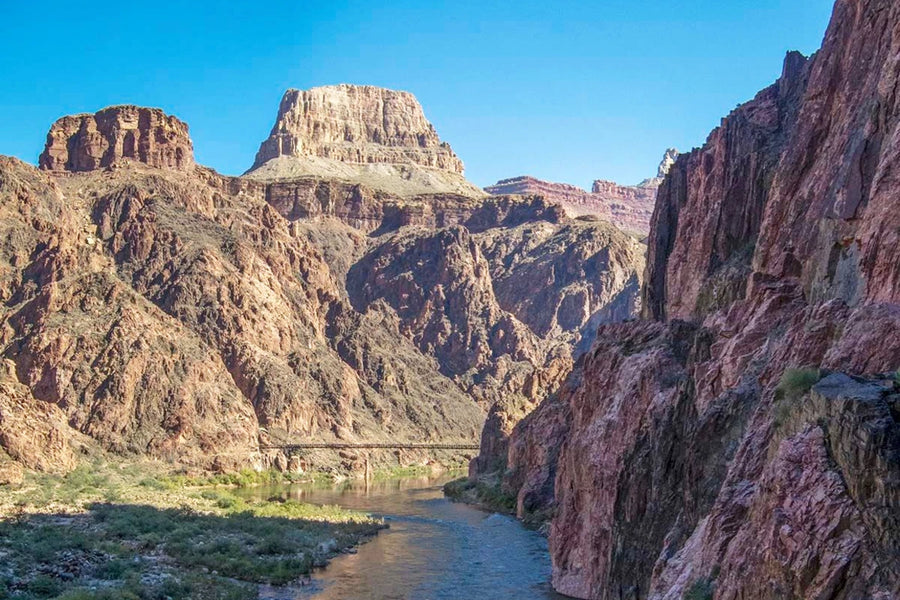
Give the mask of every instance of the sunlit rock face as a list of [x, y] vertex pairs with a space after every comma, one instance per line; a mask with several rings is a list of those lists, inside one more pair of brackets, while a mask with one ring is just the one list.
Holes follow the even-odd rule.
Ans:
[[282, 99], [275, 125], [269, 138], [262, 143], [255, 162], [255, 168], [278, 156], [314, 156], [352, 163], [410, 163], [463, 174], [463, 164], [446, 143], [442, 143], [416, 98], [411, 93], [369, 86], [360, 86], [343, 84], [303, 90], [289, 89]]
[[[34, 470], [67, 471], [83, 456], [99, 451], [160, 458], [191, 467], [225, 470], [249, 467], [293, 468], [287, 457], [265, 447], [298, 440], [477, 442], [488, 411], [508, 416], [510, 425], [491, 438], [501, 448], [516, 416], [533, 408], [563, 378], [599, 323], [634, 317], [638, 309], [643, 246], [600, 220], [574, 221], [559, 206], [539, 197], [467, 195], [454, 191], [408, 196], [410, 181], [391, 171], [379, 172], [381, 188], [325, 174], [287, 177], [225, 177], [194, 163], [186, 124], [157, 110], [126, 106], [60, 119], [50, 131], [39, 170], [11, 158], [0, 158], [0, 342], [5, 362], [0, 377], [0, 445], [5, 453]], [[345, 86], [336, 97], [353, 98], [354, 110], [383, 111], [380, 131], [348, 135], [363, 153], [379, 143], [394, 166], [450, 177], [467, 186], [456, 158], [440, 144], [411, 95]], [[344, 472], [364, 469], [365, 457], [351, 453], [313, 456], [314, 466]], [[319, 123], [350, 118], [338, 100], [317, 107]], [[387, 450], [370, 458], [396, 467], [398, 457]], [[435, 457], [410, 451], [403, 460], [423, 462]], [[308, 132], [325, 149], [333, 138]], [[457, 464], [472, 456], [440, 456]]]
[[441, 141], [416, 98], [411, 93], [375, 87], [343, 84], [303, 90], [289, 89], [282, 98], [275, 124], [269, 136], [261, 145], [248, 176], [258, 179], [271, 180], [309, 176], [350, 182], [404, 197], [430, 193], [449, 193], [472, 197], [482, 197], [484, 192], [463, 178], [463, 164], [446, 142]]
[[131, 159], [154, 167], [172, 169], [191, 169], [194, 165], [192, 144], [189, 137], [187, 124], [175, 117], [164, 114], [162, 110], [127, 105], [110, 107], [93, 114], [84, 114], [64, 117], [55, 122], [48, 133], [46, 146], [39, 160], [41, 169], [57, 171], [83, 172], [112, 166], [122, 159]]
[[673, 149], [668, 149], [665, 154], [658, 168], [657, 177], [646, 179], [637, 185], [629, 186], [603, 180], [594, 180], [591, 192], [570, 184], [549, 182], [528, 176], [523, 176], [502, 180], [484, 189], [489, 193], [497, 195], [511, 194], [530, 195], [539, 195], [559, 204], [572, 216], [596, 216], [609, 222], [624, 231], [644, 237], [648, 234], [658, 187], [679, 153]]

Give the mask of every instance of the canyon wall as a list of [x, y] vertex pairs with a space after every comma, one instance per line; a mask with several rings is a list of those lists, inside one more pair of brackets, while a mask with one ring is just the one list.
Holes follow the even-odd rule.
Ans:
[[725, 118], [704, 146], [678, 158], [660, 189], [651, 228], [642, 321], [600, 327], [594, 347], [578, 361], [567, 381], [512, 431], [501, 482], [523, 518], [548, 518], [554, 588], [574, 597], [606, 599], [729, 599], [813, 598], [827, 600], [900, 598], [900, 389], [895, 374], [900, 362], [900, 292], [897, 255], [900, 207], [897, 203], [900, 64], [900, 5], [886, 0], [838, 0], [821, 50], [810, 59], [789, 52], [779, 81]]
[[84, 114], [64, 117], [55, 122], [48, 133], [46, 146], [39, 159], [40, 168], [58, 171], [88, 171], [113, 165], [116, 160], [123, 158], [133, 159], [159, 168], [190, 169], [194, 165], [192, 143], [189, 137], [187, 124], [174, 117], [166, 115], [160, 110], [127, 105], [107, 108], [94, 114]]
[[[635, 315], [643, 263], [639, 243], [601, 222], [572, 222], [560, 207], [537, 197], [474, 197], [452, 193], [402, 196], [356, 182], [311, 175], [296, 178], [226, 177], [193, 163], [186, 124], [157, 110], [126, 106], [59, 120], [51, 131], [39, 170], [13, 159], [0, 159], [0, 346], [5, 364], [0, 373], [0, 451], [33, 469], [65, 471], [98, 452], [155, 457], [191, 467], [222, 470], [251, 467], [297, 468], [296, 461], [265, 447], [298, 440], [475, 442], [488, 412], [502, 401], [532, 409], [568, 370], [577, 346], [596, 324]], [[358, 455], [308, 456], [314, 466], [350, 472], [364, 467]], [[408, 114], [391, 126], [386, 142], [418, 139], [400, 129], [420, 122]], [[525, 302], [517, 292], [539, 278], [549, 289]], [[423, 453], [407, 453], [406, 462], [427, 460]], [[387, 452], [377, 460], [398, 460]]]
[[303, 90], [289, 89], [283, 96], [275, 123], [269, 136], [261, 145], [254, 164], [246, 176], [268, 181], [310, 177], [358, 184], [396, 196], [411, 197], [423, 194], [451, 194], [479, 198], [486, 194], [463, 177], [463, 164], [446, 142], [441, 141], [415, 97], [411, 93], [374, 87], [342, 84]]
[[648, 234], [658, 187], [679, 153], [673, 149], [668, 149], [665, 154], [658, 168], [657, 177], [647, 179], [635, 186], [621, 185], [610, 181], [594, 180], [591, 192], [570, 184], [549, 182], [528, 176], [523, 176], [502, 180], [484, 190], [491, 194], [498, 195], [518, 194], [523, 195], [541, 195], [551, 202], [560, 204], [571, 216], [597, 216], [608, 221], [624, 231], [644, 236]]

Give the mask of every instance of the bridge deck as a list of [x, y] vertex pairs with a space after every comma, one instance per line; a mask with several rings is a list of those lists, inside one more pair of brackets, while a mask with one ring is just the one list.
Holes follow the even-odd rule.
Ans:
[[306, 443], [276, 444], [261, 446], [261, 449], [301, 450], [308, 449], [403, 449], [456, 450], [479, 450], [480, 444], [462, 443], [399, 443], [395, 442], [379, 443], [352, 443], [337, 442], [333, 443]]

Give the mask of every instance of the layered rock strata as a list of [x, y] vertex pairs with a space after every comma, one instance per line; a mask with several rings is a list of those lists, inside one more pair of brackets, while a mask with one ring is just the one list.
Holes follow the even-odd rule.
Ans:
[[480, 198], [484, 193], [464, 179], [462, 162], [446, 142], [442, 142], [414, 96], [410, 93], [374, 87], [343, 84], [303, 90], [289, 89], [283, 96], [276, 121], [268, 138], [261, 145], [249, 175], [257, 179], [274, 180], [309, 176], [361, 184], [396, 195], [411, 196], [426, 193], [451, 193]]
[[290, 89], [286, 91], [281, 101], [276, 122], [268, 139], [261, 144], [253, 167], [260, 167], [267, 161], [280, 156], [313, 156], [351, 163], [410, 163], [460, 174], [464, 171], [462, 162], [447, 144], [441, 141], [416, 98], [411, 93], [375, 87], [343, 84], [303, 90]]
[[[0, 444], [8, 455], [32, 469], [66, 471], [84, 455], [104, 451], [161, 458], [185, 465], [221, 469], [271, 465], [291, 469], [296, 462], [262, 447], [293, 441], [476, 441], [487, 411], [502, 398], [532, 408], [564, 374], [589, 323], [634, 315], [639, 296], [633, 283], [643, 268], [637, 243], [602, 223], [572, 223], [560, 208], [540, 198], [501, 197], [481, 199], [451, 194], [403, 197], [355, 183], [306, 177], [272, 182], [223, 176], [193, 163], [189, 153], [171, 153], [173, 146], [190, 150], [190, 138], [158, 134], [164, 125], [181, 122], [152, 110], [116, 106], [89, 117], [62, 118], [54, 127], [38, 170], [13, 159], [0, 160], [0, 346], [6, 367], [0, 375]], [[522, 306], [511, 291], [537, 272], [556, 290]], [[307, 464], [347, 471], [363, 467], [359, 454], [306, 456]], [[575, 257], [588, 258], [597, 283], [584, 284]], [[136, 140], [156, 140], [135, 153], [125, 141], [132, 130]], [[520, 248], [538, 265], [534, 269], [511, 256]], [[425, 455], [409, 453], [404, 460], [426, 460]]]
[[611, 181], [595, 180], [590, 192], [571, 184], [547, 182], [527, 175], [504, 180], [484, 189], [489, 193], [497, 195], [519, 194], [524, 195], [539, 195], [545, 197], [548, 201], [560, 204], [572, 216], [594, 215], [609, 221], [624, 231], [646, 236], [649, 232], [650, 222], [656, 198], [656, 191], [678, 154], [674, 149], [668, 149], [660, 165], [657, 177], [647, 179], [635, 186], [621, 185]]
[[121, 158], [132, 159], [155, 167], [174, 169], [191, 169], [194, 165], [192, 143], [189, 137], [187, 124], [174, 117], [165, 115], [162, 110], [129, 105], [111, 107], [92, 114], [84, 114], [64, 117], [55, 122], [48, 133], [46, 146], [39, 159], [40, 168], [55, 171], [83, 172], [113, 166]]

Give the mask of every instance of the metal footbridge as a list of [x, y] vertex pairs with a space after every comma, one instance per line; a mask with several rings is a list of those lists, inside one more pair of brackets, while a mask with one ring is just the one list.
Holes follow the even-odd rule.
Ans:
[[476, 443], [457, 442], [445, 443], [386, 442], [359, 443], [343, 442], [300, 442], [296, 443], [289, 443], [261, 445], [260, 448], [264, 450], [278, 449], [279, 450], [294, 451], [318, 449], [350, 450], [359, 449], [365, 450], [369, 449], [404, 450], [480, 450], [480, 445]]

